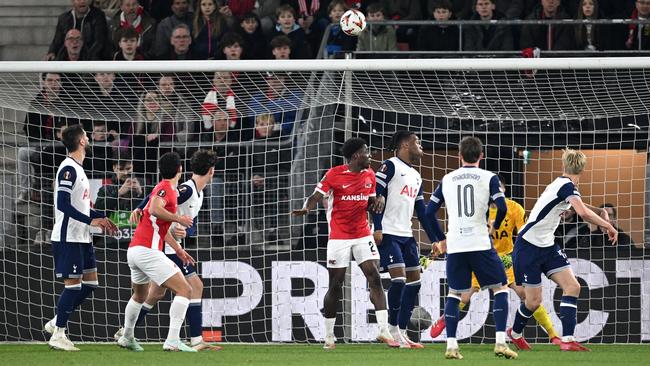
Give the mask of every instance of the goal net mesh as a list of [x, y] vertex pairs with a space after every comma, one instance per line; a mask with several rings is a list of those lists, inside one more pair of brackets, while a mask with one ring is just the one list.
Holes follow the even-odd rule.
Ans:
[[[64, 125], [82, 123], [93, 145], [83, 165], [91, 182], [91, 196], [94, 207], [105, 211], [121, 229], [117, 237], [93, 236], [101, 286], [71, 317], [68, 332], [73, 341], [108, 341], [123, 323], [123, 311], [131, 294], [126, 252], [134, 228], [127, 221], [129, 213], [157, 183], [157, 159], [163, 152], [178, 151], [189, 171], [189, 159], [196, 149], [215, 149], [218, 159], [214, 181], [206, 187], [203, 207], [184, 244], [198, 262], [198, 273], [203, 279], [203, 326], [205, 339], [232, 342], [315, 342], [324, 339], [324, 323], [320, 311], [328, 284], [326, 265], [327, 223], [323, 206], [304, 218], [290, 218], [291, 209], [299, 208], [328, 168], [343, 163], [340, 148], [345, 139], [355, 135], [366, 139], [373, 152], [373, 167], [393, 155], [388, 142], [395, 131], [405, 129], [418, 133], [426, 154], [416, 166], [423, 178], [426, 201], [443, 175], [458, 167], [457, 142], [465, 135], [479, 136], [485, 144], [485, 168], [504, 176], [508, 197], [520, 203], [528, 213], [545, 187], [561, 172], [560, 151], [567, 146], [583, 150], [590, 160], [578, 186], [585, 201], [595, 206], [610, 204], [616, 209], [615, 225], [628, 236], [618, 247], [609, 247], [598, 230], [567, 213], [556, 236], [581, 284], [576, 335], [580, 341], [637, 343], [650, 340], [650, 262], [643, 248], [647, 214], [646, 194], [650, 83], [647, 69], [589, 69], [485, 71], [421, 71], [202, 72], [123, 73], [117, 64], [113, 73], [0, 73], [0, 104], [2, 161], [0, 269], [0, 341], [47, 341], [42, 325], [53, 317], [62, 282], [55, 278], [49, 237], [53, 223], [53, 175], [66, 154], [56, 135]], [[352, 262], [336, 327], [337, 338], [354, 342], [372, 341], [377, 333], [376, 322], [363, 275]], [[422, 287], [410, 329], [412, 338], [430, 342], [427, 325], [442, 314], [447, 283], [442, 257], [424, 270]], [[492, 342], [495, 332], [489, 292], [475, 294], [459, 325], [458, 338], [474, 343]], [[166, 337], [171, 296], [167, 293], [135, 331], [139, 339], [158, 342]], [[560, 289], [544, 278], [544, 304], [557, 331], [561, 333], [559, 314]], [[541, 327], [530, 325], [525, 336], [534, 342], [549, 342]], [[425, 255], [429, 241], [415, 219], [412, 227]], [[512, 321], [520, 299], [511, 291], [509, 325]], [[445, 340], [445, 332], [434, 341]]]

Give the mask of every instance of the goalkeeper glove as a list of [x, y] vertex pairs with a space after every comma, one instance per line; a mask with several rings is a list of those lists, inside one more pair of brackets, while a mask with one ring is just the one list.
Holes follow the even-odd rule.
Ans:
[[512, 258], [510, 254], [503, 254], [505, 255], [501, 255], [500, 258], [506, 270], [513, 266]]

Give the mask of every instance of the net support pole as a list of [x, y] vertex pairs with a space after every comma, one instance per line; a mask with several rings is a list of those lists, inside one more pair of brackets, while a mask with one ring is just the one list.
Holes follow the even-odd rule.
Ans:
[[[351, 275], [351, 268], [349, 264], [346, 273], [343, 291], [343, 320], [344, 338], [347, 343], [351, 339], [352, 335], [351, 331], [352, 317], [351, 312], [352, 308], [351, 303], [352, 296], [351, 289], [352, 280]], [[344, 75], [344, 84], [345, 116], [344, 141], [352, 137], [352, 71], [347, 71]], [[346, 53], [345, 58], [347, 60], [352, 59], [352, 53]]]

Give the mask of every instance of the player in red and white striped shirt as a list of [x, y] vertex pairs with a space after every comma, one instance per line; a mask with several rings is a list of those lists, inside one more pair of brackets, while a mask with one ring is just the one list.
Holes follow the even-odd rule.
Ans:
[[194, 260], [178, 243], [169, 232], [171, 223], [176, 222], [185, 227], [192, 227], [193, 218], [176, 214], [178, 193], [176, 188], [182, 172], [181, 160], [177, 153], [171, 152], [163, 155], [159, 161], [159, 170], [163, 179], [152, 191], [149, 202], [143, 211], [143, 215], [127, 251], [127, 258], [130, 269], [133, 294], [126, 307], [125, 312], [124, 335], [117, 341], [120, 346], [136, 351], [143, 351], [133, 336], [134, 328], [143, 303], [147, 297], [150, 281], [169, 289], [176, 295], [169, 310], [170, 324], [167, 338], [163, 346], [163, 350], [174, 351], [196, 352], [196, 350], [186, 345], [180, 341], [179, 335], [188, 307], [192, 289], [176, 264], [163, 253], [164, 243], [169, 244], [184, 263], [194, 264]]
[[324, 310], [326, 334], [324, 349], [334, 349], [336, 340], [334, 333], [337, 306], [342, 296], [342, 287], [352, 254], [367, 279], [370, 290], [370, 298], [376, 310], [376, 317], [381, 331], [376, 339], [393, 347], [399, 347], [399, 343], [395, 342], [388, 329], [388, 314], [386, 308], [386, 298], [379, 276], [379, 255], [368, 223], [368, 210], [379, 212], [383, 211], [384, 200], [375, 196], [376, 181], [374, 172], [370, 167], [370, 152], [363, 139], [351, 138], [344, 143], [342, 152], [349, 164], [334, 167], [329, 170], [301, 209], [292, 211], [293, 216], [303, 216], [316, 207], [318, 202], [327, 196], [329, 201], [327, 215], [329, 227], [329, 239], [327, 249], [327, 264], [330, 283], [324, 301]]

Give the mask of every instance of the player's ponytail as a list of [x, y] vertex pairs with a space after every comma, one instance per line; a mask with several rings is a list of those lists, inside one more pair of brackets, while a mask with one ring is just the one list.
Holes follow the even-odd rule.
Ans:
[[563, 150], [562, 160], [564, 173], [573, 175], [577, 175], [582, 173], [586, 165], [587, 160], [586, 156], [583, 152], [567, 148]]

